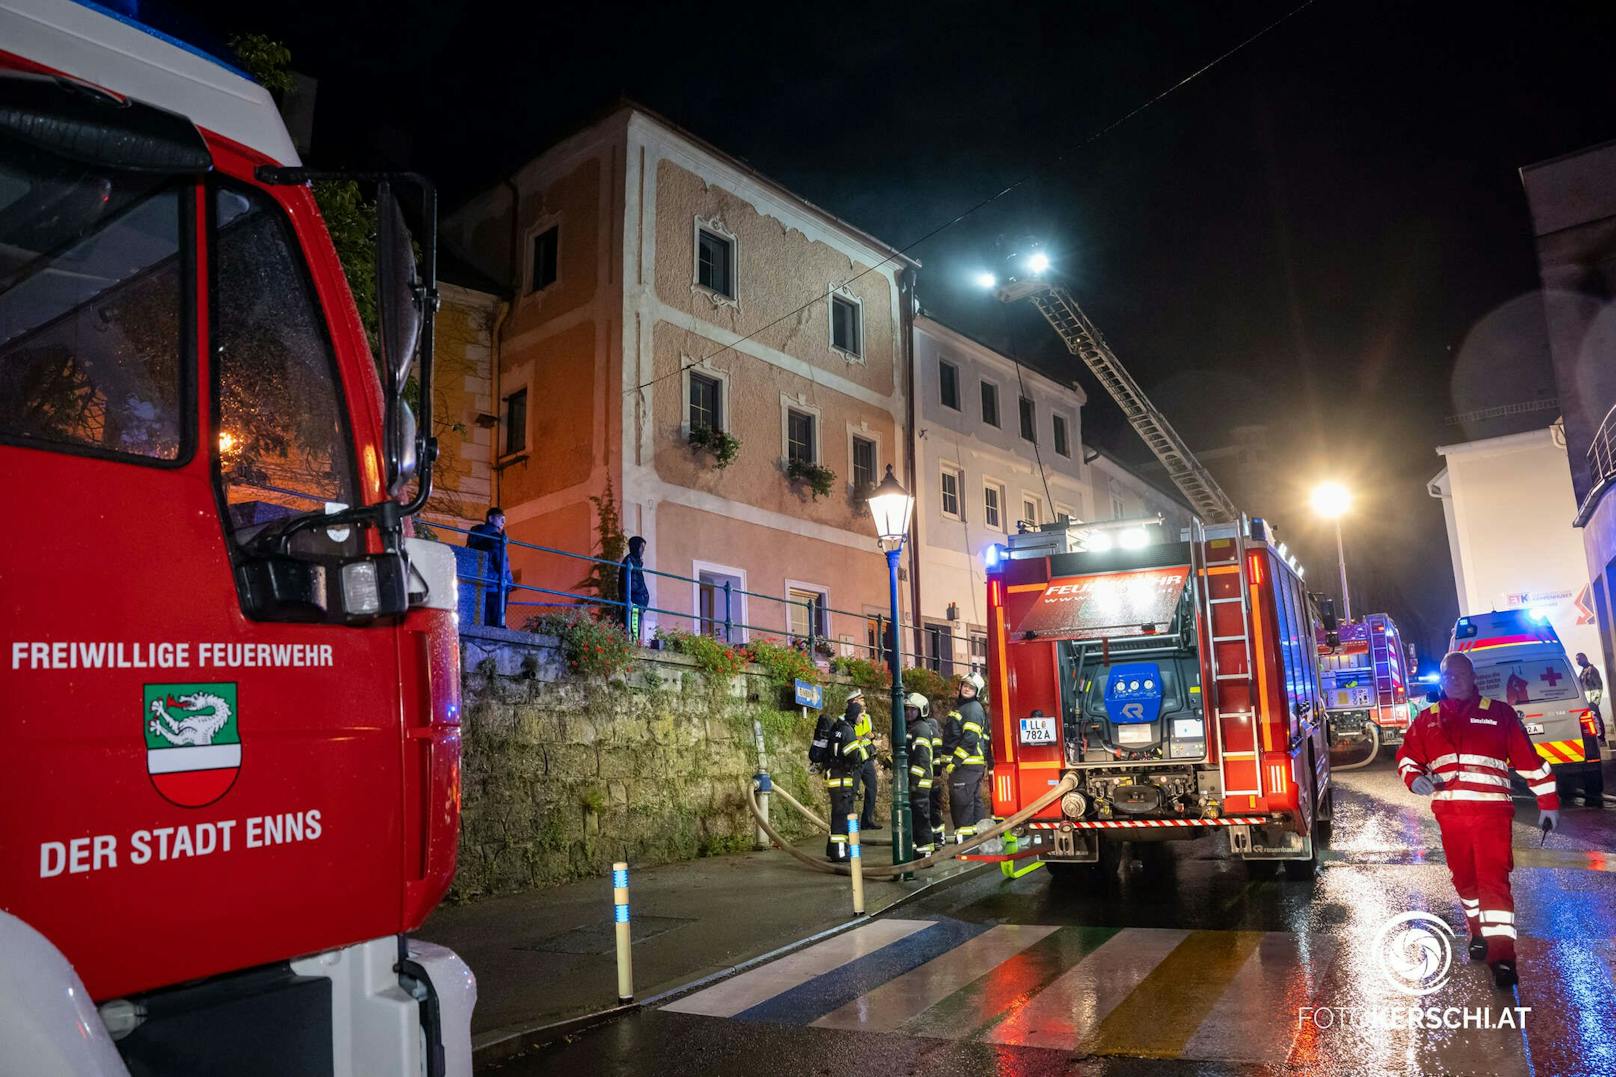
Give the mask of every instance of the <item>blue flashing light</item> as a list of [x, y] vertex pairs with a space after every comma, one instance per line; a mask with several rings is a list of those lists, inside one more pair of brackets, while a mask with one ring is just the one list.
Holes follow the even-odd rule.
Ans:
[[1542, 623], [1549, 620], [1550, 613], [1549, 609], [1542, 607], [1534, 607], [1527, 610], [1529, 619], [1538, 623]]
[[990, 571], [997, 569], [1006, 558], [1007, 550], [1002, 544], [990, 544], [983, 552], [984, 566]]
[[1420, 675], [1417, 679], [1419, 683], [1430, 684], [1437, 684], [1440, 680], [1440, 674], [1437, 672], [1430, 672], [1425, 674]]

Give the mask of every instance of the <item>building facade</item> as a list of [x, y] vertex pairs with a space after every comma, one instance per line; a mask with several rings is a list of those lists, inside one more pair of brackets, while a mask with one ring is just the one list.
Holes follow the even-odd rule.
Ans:
[[[647, 539], [646, 567], [686, 579], [652, 576], [650, 625], [712, 632], [738, 642], [757, 632], [829, 640], [830, 649], [858, 651], [869, 642], [868, 614], [888, 609], [887, 574], [861, 494], [892, 464], [904, 476], [907, 362], [904, 293], [916, 264], [686, 132], [638, 107], [624, 107], [549, 150], [451, 215], [442, 229], [447, 243], [482, 272], [509, 283], [515, 299], [500, 331], [493, 394], [498, 403], [495, 495], [506, 510], [509, 535], [522, 542], [571, 551], [598, 551], [602, 508], [614, 505], [625, 533]], [[518, 584], [573, 592], [589, 565], [517, 546], [511, 562]], [[514, 602], [555, 602], [541, 593], [518, 590]]]
[[1576, 510], [1563, 428], [1558, 424], [1544, 429], [1439, 447], [1446, 465], [1428, 484], [1430, 495], [1441, 500], [1446, 524], [1460, 615], [1518, 608], [1544, 609], [1570, 654], [1584, 650], [1591, 658], [1599, 653], [1599, 635], [1590, 598], [1590, 585], [1580, 537], [1572, 523]]
[[1094, 519], [1093, 502], [1083, 463], [1080, 411], [1087, 397], [1077, 385], [1059, 383], [928, 317], [917, 317], [914, 326], [915, 392], [915, 538], [920, 560], [919, 661], [943, 673], [959, 672], [986, 662], [984, 550], [1016, 531], [1018, 523], [1045, 524], [1064, 516], [1076, 521]]
[[1599, 632], [1598, 642], [1584, 648], [1592, 659], [1602, 652], [1607, 680], [1616, 664], [1616, 495], [1616, 342], [1616, 162], [1616, 141], [1522, 169], [1522, 179], [1535, 233], [1551, 357], [1564, 420], [1566, 463], [1569, 470], [1572, 504], [1570, 514], [1579, 530], [1590, 599]]
[[494, 501], [495, 408], [492, 381], [495, 334], [508, 305], [493, 293], [439, 279], [440, 303], [435, 322], [434, 431], [440, 449], [433, 468], [433, 493], [422, 516], [428, 525], [435, 523], [463, 530], [481, 521]]
[[1179, 534], [1188, 527], [1192, 513], [1178, 497], [1111, 455], [1091, 448], [1086, 454], [1089, 481], [1095, 497], [1095, 521], [1143, 518], [1157, 516], [1162, 517], [1162, 533], [1166, 541], [1177, 541]]

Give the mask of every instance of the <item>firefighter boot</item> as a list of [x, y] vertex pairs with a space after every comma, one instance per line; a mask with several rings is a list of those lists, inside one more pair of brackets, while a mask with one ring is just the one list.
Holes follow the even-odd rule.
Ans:
[[1507, 990], [1514, 988], [1519, 980], [1514, 960], [1501, 960], [1491, 965], [1495, 985], [1500, 989]]

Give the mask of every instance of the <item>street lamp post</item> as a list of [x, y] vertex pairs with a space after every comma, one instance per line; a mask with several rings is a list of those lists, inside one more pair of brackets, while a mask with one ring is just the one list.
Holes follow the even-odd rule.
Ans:
[[886, 555], [889, 573], [890, 616], [891, 634], [892, 709], [891, 732], [893, 756], [892, 801], [893, 864], [903, 864], [914, 859], [913, 829], [909, 803], [908, 763], [903, 702], [904, 695], [901, 671], [898, 572], [900, 554], [908, 532], [914, 501], [894, 476], [892, 466], [888, 464], [885, 476], [868, 499], [880, 546]]
[[1344, 546], [1341, 519], [1351, 506], [1351, 495], [1345, 487], [1336, 482], [1325, 482], [1316, 487], [1311, 496], [1312, 509], [1320, 516], [1332, 520], [1334, 524], [1338, 555], [1338, 565], [1343, 608], [1343, 620], [1351, 620], [1352, 616], [1344, 552]]

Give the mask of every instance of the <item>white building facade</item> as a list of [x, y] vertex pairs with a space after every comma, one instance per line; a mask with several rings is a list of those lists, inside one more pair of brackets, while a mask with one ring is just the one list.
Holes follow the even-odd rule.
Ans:
[[1597, 662], [1601, 649], [1581, 536], [1573, 524], [1577, 512], [1563, 431], [1558, 423], [1549, 428], [1437, 448], [1447, 466], [1428, 483], [1428, 492], [1443, 504], [1460, 614], [1519, 608], [1544, 608], [1570, 655], [1583, 651]]
[[1074, 384], [1061, 384], [923, 315], [914, 320], [915, 534], [920, 556], [920, 633], [924, 664], [942, 673], [957, 673], [985, 663], [986, 583], [983, 550], [1014, 533], [1019, 522], [1048, 523], [1063, 515], [1077, 521], [1094, 519], [1095, 510], [1083, 462], [1080, 413], [1087, 396]]

